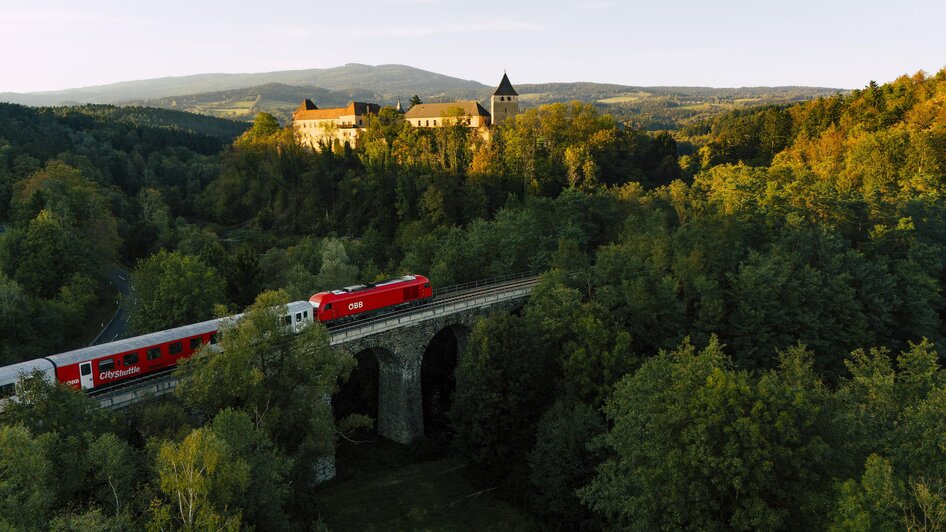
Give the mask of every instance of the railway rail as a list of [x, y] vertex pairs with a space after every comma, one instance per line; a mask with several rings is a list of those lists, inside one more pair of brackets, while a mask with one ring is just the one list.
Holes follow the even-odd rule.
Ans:
[[[334, 345], [377, 334], [384, 331], [407, 326], [474, 307], [487, 306], [494, 303], [527, 297], [538, 280], [537, 272], [527, 272], [436, 289], [430, 299], [412, 306], [346, 323], [333, 325], [328, 328], [331, 338], [330, 343]], [[176, 386], [177, 380], [174, 374], [175, 367], [170, 367], [135, 380], [89, 391], [89, 395], [98, 399], [104, 408], [121, 408], [148, 398], [163, 395], [172, 391]]]

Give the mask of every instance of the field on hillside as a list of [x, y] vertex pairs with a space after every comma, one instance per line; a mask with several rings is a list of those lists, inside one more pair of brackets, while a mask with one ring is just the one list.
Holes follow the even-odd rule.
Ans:
[[596, 102], [606, 104], [618, 104], [622, 103], [635, 102], [652, 96], [652, 94], [644, 91], [638, 91], [636, 92], [628, 93], [617, 95], [610, 97], [600, 99]]

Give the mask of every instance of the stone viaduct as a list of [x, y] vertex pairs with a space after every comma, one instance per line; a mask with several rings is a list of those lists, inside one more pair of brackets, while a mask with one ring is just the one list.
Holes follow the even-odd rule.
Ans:
[[[397, 442], [407, 444], [422, 438], [424, 433], [421, 381], [421, 369], [425, 351], [435, 336], [445, 330], [450, 330], [455, 336], [458, 354], [465, 350], [466, 336], [477, 317], [498, 311], [511, 311], [523, 305], [537, 281], [537, 277], [524, 277], [518, 279], [484, 284], [476, 283], [436, 294], [432, 300], [422, 305], [365, 321], [331, 329], [331, 346], [354, 355], [370, 351], [377, 360], [379, 373], [378, 382], [378, 411], [377, 428], [380, 435]], [[177, 385], [172, 373], [156, 379], [113, 390], [97, 397], [104, 408], [120, 408], [171, 392]]]
[[[478, 283], [435, 294], [434, 298], [422, 305], [372, 319], [330, 329], [332, 347], [354, 355], [369, 353], [376, 358], [378, 367], [378, 401], [377, 430], [380, 435], [399, 443], [408, 444], [423, 438], [425, 434], [423, 409], [422, 374], [423, 356], [436, 335], [449, 330], [455, 337], [458, 355], [465, 351], [467, 334], [479, 316], [499, 311], [513, 311], [525, 303], [538, 279], [534, 276], [482, 285]], [[172, 372], [161, 377], [96, 396], [104, 408], [120, 408], [172, 392], [177, 382]], [[335, 477], [335, 456], [326, 456], [319, 460], [313, 473], [318, 482]]]

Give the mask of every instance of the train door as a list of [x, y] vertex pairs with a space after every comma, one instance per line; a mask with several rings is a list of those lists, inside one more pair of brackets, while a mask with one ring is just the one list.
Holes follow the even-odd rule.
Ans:
[[93, 386], [92, 362], [84, 362], [80, 364], [80, 380], [82, 389], [91, 389]]

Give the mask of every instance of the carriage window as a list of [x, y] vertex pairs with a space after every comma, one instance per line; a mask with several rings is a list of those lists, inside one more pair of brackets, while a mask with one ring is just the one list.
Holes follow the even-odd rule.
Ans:
[[113, 370], [114, 366], [114, 359], [108, 359], [106, 360], [99, 361], [98, 367], [101, 372]]
[[297, 322], [302, 320], [302, 314], [297, 312], [295, 318]]
[[218, 341], [218, 335], [219, 334], [215, 333], [211, 335], [210, 340], [210, 344], [216, 344]]
[[190, 341], [190, 349], [193, 350], [199, 349], [202, 344], [202, 340], [199, 338], [192, 338]]
[[307, 310], [303, 312], [303, 317], [307, 319], [308, 317], [308, 312]]
[[332, 303], [329, 303], [325, 305], [324, 310], [331, 310], [332, 308]]
[[169, 345], [169, 352], [171, 355], [180, 354], [183, 350], [182, 342], [175, 342], [175, 343]]
[[0, 386], [0, 398], [5, 398], [14, 396], [16, 394], [15, 387], [15, 383], [11, 383]]
[[287, 315], [286, 317], [285, 315], [283, 320], [286, 325], [290, 325], [292, 323], [292, 319], [291, 315]]
[[139, 359], [138, 353], [130, 353], [123, 356], [123, 364], [127, 366], [137, 364]]
[[91, 364], [84, 364], [80, 366], [80, 371], [81, 375], [85, 376], [91, 374]]
[[160, 348], [155, 347], [157, 348], [152, 348], [147, 350], [147, 360], [155, 360], [160, 358], [161, 356], [161, 352]]

